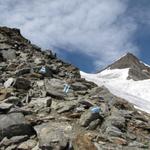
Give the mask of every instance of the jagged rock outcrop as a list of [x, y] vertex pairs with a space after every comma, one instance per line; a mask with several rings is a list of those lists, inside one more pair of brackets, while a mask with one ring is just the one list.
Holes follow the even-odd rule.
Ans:
[[129, 74], [128, 79], [132, 79], [136, 81], [139, 80], [150, 79], [150, 67], [149, 67], [140, 61], [137, 57], [130, 53], [127, 53], [126, 55], [122, 57], [118, 60], [116, 61], [112, 64], [107, 67], [107, 68], [114, 69], [120, 69], [129, 68]]
[[[113, 95], [104, 87], [98, 87], [93, 83], [85, 80], [80, 77], [79, 69], [59, 59], [50, 51], [42, 50], [23, 37], [21, 35], [19, 29], [12, 29], [5, 27], [0, 27], [0, 150], [15, 150], [19, 149], [28, 150], [48, 150], [52, 149], [57, 150], [81, 150], [130, 149], [150, 149], [150, 129], [149, 114], [136, 110], [131, 104], [124, 100]], [[67, 91], [64, 87], [66, 83], [70, 86]]]

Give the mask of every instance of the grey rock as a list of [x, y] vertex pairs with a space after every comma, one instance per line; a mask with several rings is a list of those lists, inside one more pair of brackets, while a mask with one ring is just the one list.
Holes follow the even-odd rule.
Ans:
[[105, 121], [103, 123], [102, 128], [105, 129], [108, 127], [114, 126], [118, 128], [122, 131], [124, 131], [126, 128], [126, 121], [124, 117], [120, 115], [120, 114], [119, 110], [113, 107], [111, 113], [111, 115], [105, 118]]
[[52, 102], [52, 101], [51, 97], [44, 97], [42, 98], [37, 98], [31, 99], [30, 105], [33, 105], [40, 108], [41, 107], [50, 107]]
[[94, 130], [101, 124], [101, 120], [99, 119], [97, 119], [93, 121], [89, 124], [88, 129], [93, 130]]
[[39, 147], [44, 150], [55, 149], [67, 149], [69, 141], [69, 140], [72, 136], [72, 125], [71, 127], [68, 123], [62, 122], [59, 123], [55, 122], [50, 122], [52, 123], [43, 124], [39, 126], [36, 126], [35, 129], [37, 132], [39, 140]]
[[123, 135], [123, 134], [120, 129], [117, 129], [119, 128], [112, 126], [110, 126], [106, 128], [105, 133], [106, 135], [111, 136], [122, 137]]
[[77, 90], [78, 91], [83, 90], [87, 90], [89, 88], [86, 86], [81, 82], [76, 82], [72, 84], [71, 87], [74, 88], [72, 89], [76, 91]]
[[0, 143], [0, 146], [8, 146], [14, 144], [16, 144], [26, 141], [29, 137], [26, 135], [22, 136], [13, 136], [13, 137], [9, 139], [5, 137]]
[[[111, 116], [107, 118], [108, 122], [109, 122], [111, 123], [110, 124], [122, 130], [124, 130], [124, 129], [126, 125], [125, 120], [126, 119], [120, 116]], [[108, 123], [108, 124], [109, 124], [109, 123]]]
[[102, 119], [101, 118], [99, 113], [92, 113], [91, 110], [89, 110], [87, 111], [82, 114], [80, 119], [79, 122], [81, 126], [86, 127], [93, 121], [98, 119]]
[[64, 81], [57, 79], [52, 79], [48, 80], [45, 80], [45, 85], [47, 93], [47, 96], [51, 96], [53, 98], [60, 99], [64, 99], [65, 95], [63, 91], [64, 87]]
[[9, 78], [6, 82], [5, 80], [4, 87], [7, 88], [11, 87], [15, 80], [14, 78]]
[[122, 110], [118, 110], [119, 114], [126, 119], [131, 119], [133, 115], [134, 111]]
[[5, 112], [9, 110], [10, 110], [13, 105], [13, 104], [4, 103], [0, 103], [0, 112]]
[[16, 59], [16, 53], [14, 49], [11, 49], [7, 50], [2, 50], [1, 52], [3, 56], [3, 58], [7, 60], [11, 60]]
[[21, 101], [20, 100], [19, 98], [14, 96], [11, 96], [4, 100], [5, 103], [11, 103], [16, 105], [17, 104]]
[[30, 150], [36, 146], [37, 144], [38, 143], [34, 140], [30, 139], [22, 143], [18, 146], [18, 149], [25, 150]]
[[44, 81], [43, 80], [39, 80], [35, 83], [39, 86], [37, 87], [43, 87], [44, 85]]
[[58, 113], [62, 113], [67, 112], [75, 108], [76, 107], [76, 103], [71, 101], [67, 102], [61, 102], [56, 105], [55, 109], [56, 109]]
[[13, 136], [11, 139], [10, 137], [10, 141], [14, 144], [17, 144], [25, 141], [29, 138], [28, 135], [23, 135], [25, 136]]
[[35, 134], [35, 132], [33, 128], [32, 128], [30, 124], [27, 123], [24, 117], [21, 113], [10, 113], [12, 114], [4, 115], [0, 115], [0, 139], [4, 138], [2, 137], [6, 137], [10, 138], [14, 136], [27, 135], [31, 135]]

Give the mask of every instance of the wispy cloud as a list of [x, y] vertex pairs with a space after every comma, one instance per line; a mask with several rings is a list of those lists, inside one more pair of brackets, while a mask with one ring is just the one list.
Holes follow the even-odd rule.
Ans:
[[34, 43], [45, 48], [49, 48], [59, 52], [59, 48], [64, 49], [67, 51], [79, 51], [86, 54], [93, 58], [95, 66], [102, 66], [112, 61], [112, 60], [128, 51], [135, 53], [138, 53], [138, 48], [133, 43], [133, 36], [137, 28], [136, 24], [131, 16], [126, 16], [126, 13], [128, 5], [128, 0], [121, 1], [123, 0], [72, 0], [23, 0], [25, 1], [17, 0], [5, 0], [0, 2], [0, 12], [2, 12], [0, 15], [0, 25], [7, 25], [7, 26], [20, 28], [24, 36], [28, 38]]

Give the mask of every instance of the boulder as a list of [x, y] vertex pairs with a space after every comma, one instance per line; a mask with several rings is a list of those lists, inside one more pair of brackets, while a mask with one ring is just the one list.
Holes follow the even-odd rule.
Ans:
[[45, 83], [45, 85], [47, 93], [47, 96], [51, 96], [53, 98], [60, 99], [64, 99], [65, 95], [63, 91], [64, 87], [64, 81], [57, 79], [53, 79], [47, 80], [46, 78]]
[[[56, 104], [55, 107], [51, 107], [54, 108], [56, 110], [57, 110], [58, 113], [62, 113], [67, 112], [75, 108], [77, 103], [76, 103], [72, 101], [68, 101], [70, 102], [67, 101], [65, 102], [61, 102]], [[53, 104], [52, 106], [54, 106]]]
[[124, 131], [124, 130], [126, 126], [126, 122], [124, 117], [118, 116], [111, 116], [107, 118], [107, 123], [105, 124], [110, 124], [118, 128], [123, 131]]
[[10, 110], [13, 105], [13, 104], [4, 103], [0, 103], [0, 113], [6, 112]]
[[63, 122], [52, 122], [44, 124], [37, 126], [35, 126], [35, 130], [37, 131], [39, 142], [39, 147], [44, 150], [57, 149], [55, 150], [59, 149], [57, 150], [64, 149], [70, 149], [68, 148], [69, 146], [69, 139], [72, 138], [72, 126], [67, 123]]
[[72, 89], [76, 91], [87, 90], [89, 88], [86, 86], [81, 82], [76, 82], [72, 84], [71, 85]]
[[6, 82], [5, 80], [4, 87], [7, 88], [11, 87], [15, 80], [14, 78], [9, 78]]
[[5, 137], [10, 138], [14, 136], [26, 135], [30, 135], [28, 136], [35, 134], [35, 131], [30, 124], [27, 123], [23, 115], [24, 114], [18, 113], [11, 113], [7, 115], [0, 115], [0, 139], [4, 138]]
[[112, 108], [111, 115], [105, 118], [105, 120], [102, 126], [103, 129], [109, 127], [113, 126], [120, 129], [120, 130], [124, 132], [126, 129], [127, 124], [126, 126], [126, 120], [122, 114], [118, 109], [114, 108]]
[[85, 111], [81, 116], [80, 120], [79, 121], [80, 125], [84, 127], [90, 126], [88, 125], [93, 121], [98, 119], [102, 120], [102, 119], [99, 113], [94, 113], [90, 110], [92, 109]]
[[21, 89], [28, 90], [30, 87], [30, 83], [31, 85], [30, 81], [24, 78], [20, 77], [21, 78], [17, 78], [13, 85], [13, 87], [15, 87], [17, 89]]
[[8, 50], [3, 50], [1, 51], [3, 58], [7, 60], [11, 60], [16, 59], [16, 53], [14, 49], [10, 49]]
[[29, 104], [29, 106], [35, 107], [36, 108], [40, 110], [41, 108], [50, 107], [52, 102], [52, 101], [51, 97], [46, 97], [42, 98], [37, 98], [31, 99], [31, 100]]

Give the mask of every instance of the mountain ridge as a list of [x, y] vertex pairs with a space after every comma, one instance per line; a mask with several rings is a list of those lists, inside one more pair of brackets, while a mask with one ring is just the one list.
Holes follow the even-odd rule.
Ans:
[[106, 69], [122, 69], [129, 68], [129, 76], [126, 78], [131, 79], [132, 79], [136, 81], [141, 80], [150, 79], [150, 67], [147, 65], [146, 65], [141, 61], [134, 55], [133, 54], [128, 52], [129, 53], [127, 53], [117, 60], [111, 64], [109, 65], [104, 69], [96, 73], [99, 73]]
[[95, 83], [88, 81], [81, 77], [79, 69], [72, 65], [65, 62], [57, 57], [57, 55], [50, 50], [44, 50], [33, 44], [28, 40], [23, 37], [18, 29], [4, 27], [0, 29], [0, 99], [0, 149], [3, 150], [80, 150], [89, 150], [124, 149], [144, 149], [150, 149], [149, 138], [150, 132], [149, 128], [150, 124], [149, 120], [150, 116], [149, 114], [134, 108], [133, 105], [124, 99], [116, 96], [109, 91], [106, 87], [102, 86], [98, 87]]

